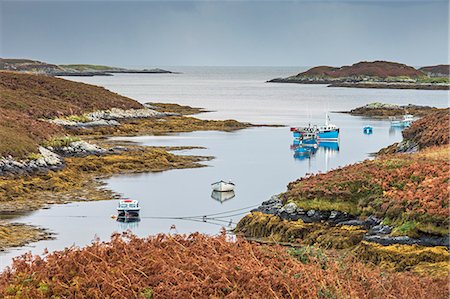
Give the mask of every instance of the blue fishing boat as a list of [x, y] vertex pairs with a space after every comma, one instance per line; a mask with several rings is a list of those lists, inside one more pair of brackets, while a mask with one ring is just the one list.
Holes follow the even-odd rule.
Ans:
[[317, 134], [316, 132], [317, 139], [322, 140], [337, 140], [339, 137], [339, 128], [335, 125], [330, 123], [330, 120], [328, 114], [326, 116], [326, 121], [324, 126], [321, 126], [317, 128]]
[[371, 126], [367, 125], [363, 128], [363, 133], [366, 134], [370, 135], [371, 134], [373, 133], [373, 128]]
[[326, 121], [324, 126], [315, 126], [317, 125], [312, 126], [310, 125], [306, 127], [292, 127], [291, 130], [295, 139], [305, 139], [305, 136], [315, 136], [311, 139], [330, 140], [337, 140], [339, 137], [339, 128], [335, 125], [330, 123], [328, 114], [326, 114]]

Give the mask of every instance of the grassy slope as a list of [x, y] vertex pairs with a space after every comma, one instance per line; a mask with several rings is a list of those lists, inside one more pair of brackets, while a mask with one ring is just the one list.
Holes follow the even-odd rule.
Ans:
[[450, 126], [449, 115], [450, 109], [442, 109], [427, 116], [413, 123], [410, 127], [406, 129], [402, 132], [404, 139], [411, 140], [418, 144], [420, 148], [425, 148], [430, 146], [441, 145], [449, 145], [449, 138]]
[[42, 75], [37, 75], [8, 72], [0, 72], [0, 140], [0, 156], [8, 155], [23, 156], [36, 150], [38, 144], [55, 134], [61, 132], [61, 129], [54, 125], [38, 120], [42, 118], [78, 114], [100, 109], [108, 109], [114, 107], [127, 109], [134, 108], [142, 108], [142, 105], [135, 101], [111, 92], [103, 88], [90, 85]]
[[285, 201], [293, 201], [305, 209], [338, 210], [348, 212], [355, 215], [369, 215], [374, 214], [384, 219], [397, 227], [398, 234], [408, 234], [412, 236], [422, 232], [444, 235], [448, 232], [449, 205], [448, 174], [450, 170], [448, 157], [449, 153], [447, 146], [438, 147], [417, 154], [405, 155], [393, 155], [381, 157], [373, 161], [367, 161], [349, 166], [326, 173], [300, 179], [288, 185], [288, 190], [284, 195]]

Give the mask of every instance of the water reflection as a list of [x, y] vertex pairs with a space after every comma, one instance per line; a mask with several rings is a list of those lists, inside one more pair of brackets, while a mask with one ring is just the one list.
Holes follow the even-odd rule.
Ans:
[[299, 139], [294, 139], [293, 143], [290, 147], [294, 152], [294, 158], [298, 160], [303, 160], [308, 159], [314, 156], [319, 150], [325, 152], [323, 153], [338, 152], [339, 150], [339, 141], [334, 141], [318, 142], [314, 144], [309, 143], [305, 144], [298, 140]]
[[324, 150], [335, 151], [339, 151], [339, 141], [335, 141], [333, 142], [321, 142], [318, 144], [320, 148], [323, 148]]
[[390, 126], [389, 129], [389, 136], [394, 136], [400, 132], [401, 132], [406, 128], [402, 127]]
[[139, 223], [141, 220], [139, 216], [135, 216], [127, 217], [121, 216], [116, 218], [117, 221], [119, 229], [123, 230], [123, 231], [127, 230], [131, 230], [135, 229], [139, 227]]
[[221, 192], [217, 191], [212, 191], [211, 197], [216, 200], [222, 203], [235, 197], [235, 193], [232, 189], [232, 191]]

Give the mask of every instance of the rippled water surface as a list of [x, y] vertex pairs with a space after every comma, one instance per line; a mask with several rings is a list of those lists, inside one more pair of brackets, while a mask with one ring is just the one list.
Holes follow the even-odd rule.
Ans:
[[[96, 237], [107, 239], [113, 232], [130, 229], [140, 236], [172, 231], [183, 233], [198, 231], [215, 234], [223, 227], [232, 228], [243, 214], [272, 195], [285, 191], [287, 183], [310, 173], [322, 172], [369, 158], [370, 154], [401, 139], [401, 132], [390, 128], [388, 121], [369, 120], [340, 113], [331, 113], [331, 121], [341, 128], [340, 144], [323, 144], [311, 158], [295, 157], [292, 147], [292, 138], [289, 128], [253, 128], [230, 133], [220, 132], [198, 132], [178, 134], [167, 136], [144, 136], [126, 139], [150, 146], [201, 146], [205, 148], [178, 152], [177, 154], [215, 156], [213, 160], [204, 163], [207, 167], [193, 169], [173, 170], [167, 172], [112, 177], [106, 181], [110, 189], [141, 202], [141, 221], [137, 223], [119, 223], [109, 217], [115, 213], [116, 201], [77, 203], [58, 205], [20, 217], [14, 221], [42, 226], [57, 234], [55, 240], [42, 241], [23, 248], [11, 250], [0, 255], [1, 268], [7, 266], [13, 257], [30, 250], [36, 253], [42, 253], [43, 249], [56, 250], [72, 245], [82, 246], [89, 243]], [[295, 73], [302, 69], [294, 68], [212, 68], [171, 68], [182, 73], [153, 75], [134, 74], [130, 75], [121, 74], [110, 77], [71, 78], [69, 79], [99, 85], [142, 102], [170, 102], [202, 107], [215, 112], [201, 114], [197, 117], [212, 119], [224, 119], [231, 118], [243, 121], [289, 125], [304, 125], [308, 123], [323, 123], [326, 111], [343, 111], [375, 101], [404, 104], [410, 103], [443, 107], [447, 106], [447, 91], [389, 90], [337, 88], [328, 88], [322, 85], [275, 84], [263, 82], [269, 79]], [[236, 184], [235, 196], [231, 199], [212, 197], [210, 183], [220, 179], [232, 179]], [[373, 125], [374, 131], [372, 135], [362, 134], [362, 127], [367, 124]]]

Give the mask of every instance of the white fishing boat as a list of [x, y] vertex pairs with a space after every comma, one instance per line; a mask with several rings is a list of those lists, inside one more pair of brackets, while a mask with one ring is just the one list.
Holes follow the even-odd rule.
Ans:
[[138, 217], [139, 215], [140, 210], [139, 203], [137, 200], [125, 199], [124, 200], [120, 200], [117, 209], [119, 218], [124, 217]]
[[394, 127], [409, 127], [412, 123], [414, 120], [413, 115], [411, 115], [407, 114], [406, 116], [405, 114], [401, 120], [392, 120], [391, 122], [391, 126]]
[[223, 192], [233, 191], [235, 187], [234, 183], [233, 183], [230, 181], [227, 182], [222, 180], [211, 184], [211, 186], [214, 191]]

